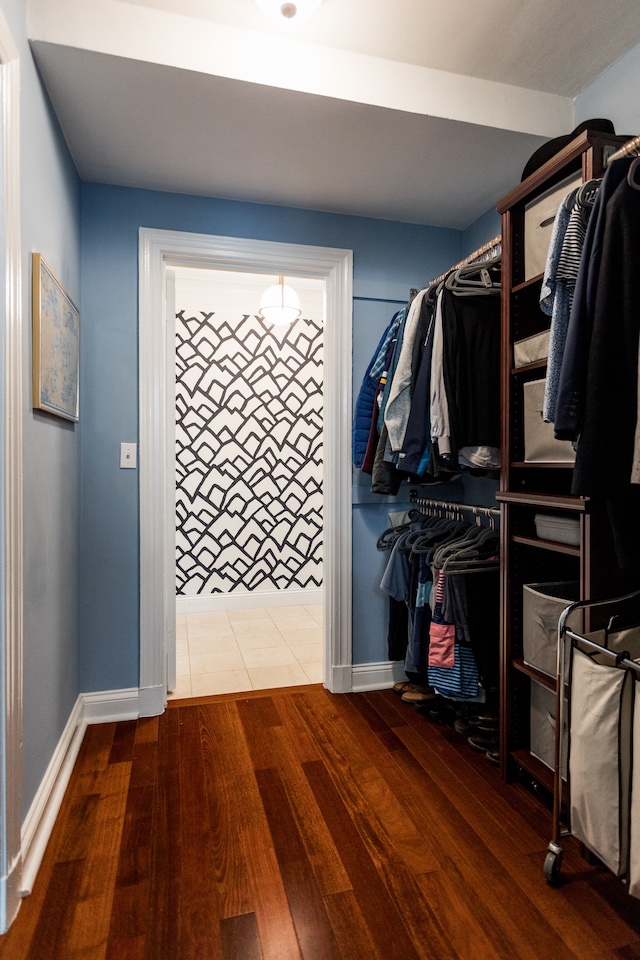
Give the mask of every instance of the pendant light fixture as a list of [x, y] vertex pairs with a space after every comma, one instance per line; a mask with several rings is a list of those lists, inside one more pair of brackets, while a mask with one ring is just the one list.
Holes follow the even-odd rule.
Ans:
[[295, 2], [283, 2], [283, 0], [256, 0], [257, 6], [268, 16], [279, 21], [285, 20], [299, 23], [309, 18], [319, 7], [323, 0], [295, 0]]
[[278, 283], [270, 287], [263, 293], [260, 303], [260, 315], [269, 323], [280, 326], [284, 326], [294, 322], [301, 314], [299, 295], [291, 287], [284, 285], [284, 276], [278, 276]]

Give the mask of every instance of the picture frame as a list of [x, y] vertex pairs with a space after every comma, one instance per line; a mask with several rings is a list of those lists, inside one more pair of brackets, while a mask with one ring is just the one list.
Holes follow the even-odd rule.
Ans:
[[79, 352], [80, 312], [40, 253], [32, 253], [32, 327], [33, 331], [32, 364], [33, 408], [45, 411], [74, 422], [79, 421]]

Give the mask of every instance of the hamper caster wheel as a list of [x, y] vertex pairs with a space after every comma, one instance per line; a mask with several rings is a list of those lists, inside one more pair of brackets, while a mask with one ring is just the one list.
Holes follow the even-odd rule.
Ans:
[[562, 861], [562, 849], [558, 847], [554, 849], [549, 849], [546, 855], [543, 870], [545, 879], [550, 886], [558, 886], [560, 881], [560, 873]]

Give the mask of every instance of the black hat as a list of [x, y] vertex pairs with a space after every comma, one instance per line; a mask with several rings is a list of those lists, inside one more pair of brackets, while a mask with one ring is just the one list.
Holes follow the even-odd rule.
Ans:
[[615, 135], [615, 131], [612, 121], [605, 119], [592, 119], [583, 122], [577, 126], [573, 132], [550, 140], [537, 149], [530, 158], [524, 168], [521, 180], [524, 180], [559, 152], [580, 134], [586, 131], [592, 131]]

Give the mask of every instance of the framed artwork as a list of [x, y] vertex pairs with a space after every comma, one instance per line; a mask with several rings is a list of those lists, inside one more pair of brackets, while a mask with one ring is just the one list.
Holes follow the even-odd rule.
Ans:
[[33, 407], [73, 421], [79, 421], [78, 397], [79, 375], [79, 311], [40, 254], [35, 252], [32, 256], [32, 273], [33, 295], [32, 311], [33, 337]]

